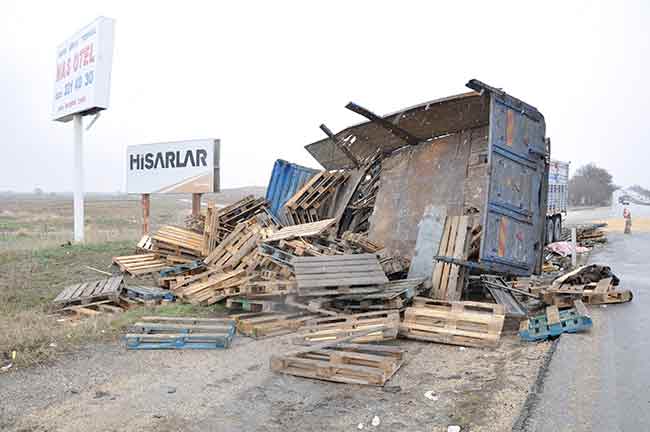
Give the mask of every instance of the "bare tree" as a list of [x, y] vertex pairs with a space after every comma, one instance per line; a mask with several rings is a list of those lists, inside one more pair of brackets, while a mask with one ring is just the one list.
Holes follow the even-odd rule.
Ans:
[[611, 196], [616, 187], [613, 183], [611, 174], [606, 170], [591, 163], [579, 168], [569, 181], [569, 202], [573, 205], [608, 205], [611, 201]]

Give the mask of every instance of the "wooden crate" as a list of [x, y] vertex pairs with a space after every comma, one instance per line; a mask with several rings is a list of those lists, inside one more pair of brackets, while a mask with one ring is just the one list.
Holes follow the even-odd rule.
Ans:
[[121, 271], [128, 273], [134, 276], [142, 275], [157, 272], [169, 266], [168, 262], [155, 253], [150, 253], [146, 254], [141, 254], [125, 256], [113, 257], [113, 263], [119, 267]]
[[88, 305], [94, 303], [106, 301], [111, 302], [117, 301], [124, 288], [123, 277], [120, 275], [109, 278], [95, 281], [72, 285], [65, 287], [53, 301], [56, 306], [62, 308], [73, 305]]
[[478, 347], [493, 347], [498, 345], [505, 318], [505, 311], [503, 305], [487, 303], [462, 301], [454, 302], [437, 301], [422, 297], [415, 297], [413, 306], [406, 309], [403, 322], [400, 327], [400, 335], [413, 339], [449, 344]]
[[382, 386], [396, 373], [403, 363], [405, 351], [398, 347], [362, 344], [341, 343], [334, 347], [318, 348], [314, 346], [313, 350], [286, 354], [281, 356], [273, 356], [270, 362], [271, 370], [275, 372], [297, 376], [343, 383]]
[[[374, 254], [358, 254], [354, 255], [345, 255], [310, 257], [295, 257], [292, 261], [294, 268], [299, 294], [303, 296], [312, 295], [332, 295], [348, 293], [365, 293], [381, 291], [383, 286], [388, 280]], [[351, 287], [360, 287], [356, 291]]]
[[294, 340], [295, 344], [310, 345], [323, 342], [336, 341], [358, 333], [365, 334], [349, 341], [356, 343], [363, 343], [396, 339], [400, 322], [399, 311], [384, 312], [380, 311], [348, 315], [339, 315], [335, 317], [325, 317], [312, 320], [299, 330], [299, 334]]
[[[460, 300], [463, 286], [463, 271], [458, 265], [448, 263], [441, 261], [437, 261], [434, 266], [432, 278], [432, 292], [431, 297], [435, 299], [449, 301], [455, 301]], [[468, 231], [471, 227], [470, 221], [468, 216], [448, 216], [446, 219], [442, 237], [439, 245], [438, 256], [443, 256], [461, 259], [466, 258], [467, 252], [467, 243]]]

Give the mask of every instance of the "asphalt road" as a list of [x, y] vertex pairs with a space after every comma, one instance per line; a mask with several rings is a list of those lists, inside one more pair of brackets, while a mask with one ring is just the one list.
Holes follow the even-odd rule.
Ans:
[[[619, 305], [597, 306], [591, 308], [594, 326], [589, 333], [562, 336], [544, 379], [541, 394], [534, 398], [530, 414], [524, 423], [526, 431], [650, 431], [650, 296], [645, 291], [650, 289], [650, 232], [633, 232], [631, 236], [609, 232], [609, 245], [592, 253], [590, 262], [609, 265], [621, 279], [621, 288], [633, 290], [634, 298], [631, 303]], [[648, 208], [635, 208], [631, 210], [636, 215], [648, 213]], [[588, 213], [580, 215], [588, 219]]]

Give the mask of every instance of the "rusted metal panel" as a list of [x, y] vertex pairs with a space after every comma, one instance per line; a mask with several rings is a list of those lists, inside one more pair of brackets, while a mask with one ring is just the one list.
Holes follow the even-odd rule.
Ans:
[[541, 250], [545, 215], [545, 200], [542, 199], [543, 183], [545, 179], [545, 126], [543, 118], [537, 110], [501, 92], [492, 93], [488, 150], [488, 190], [486, 206], [484, 214], [484, 230], [481, 247], [480, 258], [481, 263], [490, 265], [495, 270], [524, 275], [530, 274], [535, 270]]
[[[411, 134], [425, 140], [474, 128], [487, 124], [489, 119], [489, 98], [487, 94], [482, 96], [475, 92], [470, 92], [420, 104], [383, 117], [385, 119]], [[337, 133], [337, 137], [348, 144], [351, 151], [359, 158], [369, 157], [379, 147], [385, 153], [390, 153], [406, 145], [405, 141], [374, 122], [366, 122], [347, 128]], [[308, 145], [304, 147], [325, 169], [338, 169], [351, 167], [351, 162], [346, 156], [329, 137]]]
[[419, 226], [427, 211], [433, 207], [446, 207], [448, 215], [462, 215], [464, 207], [464, 188], [471, 145], [469, 133], [451, 135], [412, 147], [406, 147], [384, 160], [382, 164], [381, 184], [377, 196], [374, 211], [370, 221], [370, 240], [383, 244], [390, 252], [397, 252], [410, 258], [414, 255]]

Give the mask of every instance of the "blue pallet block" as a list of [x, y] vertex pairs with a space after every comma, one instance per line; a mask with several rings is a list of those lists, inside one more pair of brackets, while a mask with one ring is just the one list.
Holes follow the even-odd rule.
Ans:
[[540, 341], [560, 336], [563, 333], [575, 333], [588, 330], [593, 325], [592, 320], [587, 310], [582, 301], [578, 300], [574, 302], [574, 307], [570, 309], [559, 311], [556, 306], [548, 306], [545, 314], [523, 321], [520, 327], [519, 334], [522, 340], [529, 341]]
[[157, 300], [161, 300], [174, 301], [176, 297], [172, 292], [157, 287], [137, 286], [129, 286], [125, 289], [127, 297], [134, 299], [148, 301]]
[[190, 271], [199, 269], [205, 267], [205, 264], [203, 260], [195, 260], [188, 263], [184, 263], [160, 270], [159, 273], [160, 277], [176, 276]]

